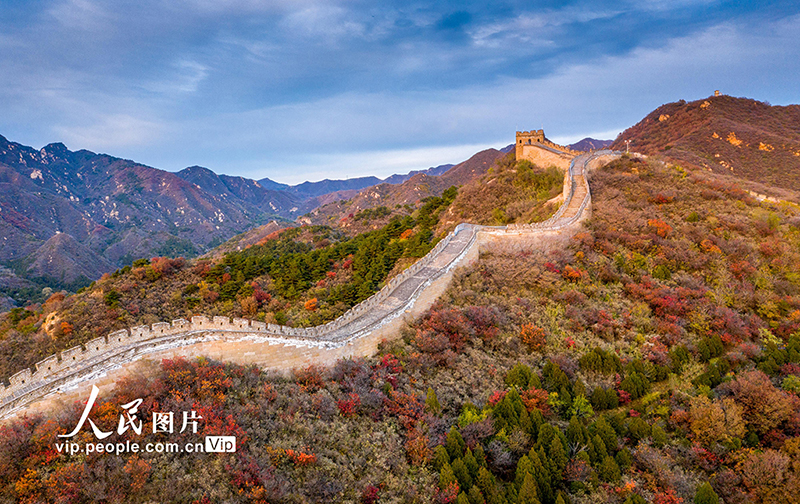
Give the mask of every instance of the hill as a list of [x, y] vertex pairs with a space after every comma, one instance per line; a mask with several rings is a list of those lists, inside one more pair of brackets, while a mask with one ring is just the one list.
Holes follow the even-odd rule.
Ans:
[[631, 149], [648, 155], [660, 154], [677, 162], [785, 189], [800, 190], [800, 128], [800, 105], [776, 106], [750, 99], [721, 95], [690, 102], [681, 101], [663, 105], [652, 112], [641, 121], [623, 132], [611, 148], [625, 150], [624, 140], [631, 140]]
[[[504, 153], [495, 149], [487, 149], [456, 165], [446, 165], [415, 173], [400, 184], [393, 184], [386, 182], [364, 189], [347, 200], [332, 202], [321, 206], [299, 219], [303, 224], [328, 225], [339, 227], [350, 233], [356, 233], [382, 225], [395, 215], [406, 214], [418, 207], [425, 198], [439, 195], [449, 187], [467, 184], [483, 175]], [[440, 175], [430, 175], [443, 171]], [[395, 177], [390, 179], [399, 180]]]
[[568, 146], [570, 149], [578, 151], [584, 151], [599, 150], [607, 148], [613, 144], [614, 140], [599, 140], [588, 137]]

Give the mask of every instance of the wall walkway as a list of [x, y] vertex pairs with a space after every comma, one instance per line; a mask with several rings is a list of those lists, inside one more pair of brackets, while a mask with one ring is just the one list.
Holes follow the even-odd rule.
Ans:
[[113, 332], [38, 362], [35, 371], [25, 369], [11, 376], [7, 388], [0, 383], [0, 419], [13, 416], [55, 396], [65, 401], [86, 396], [85, 389], [98, 380], [109, 382], [122, 376], [144, 357], [159, 359], [203, 355], [218, 359], [284, 370], [311, 364], [328, 365], [343, 357], [372, 355], [380, 341], [394, 335], [404, 322], [422, 315], [446, 289], [456, 267], [470, 264], [478, 259], [480, 253], [490, 251], [518, 251], [560, 245], [571, 237], [591, 212], [591, 196], [585, 174], [588, 169], [620, 156], [614, 151], [599, 151], [575, 157], [565, 175], [562, 205], [550, 219], [540, 223], [499, 227], [460, 224], [425, 256], [387, 283], [379, 292], [351, 309], [339, 318], [324, 325], [310, 328], [294, 328], [238, 318], [198, 316]]

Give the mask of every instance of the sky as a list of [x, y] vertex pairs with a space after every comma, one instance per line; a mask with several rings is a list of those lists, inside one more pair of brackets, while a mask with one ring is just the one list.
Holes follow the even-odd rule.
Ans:
[[120, 0], [0, 0], [0, 136], [38, 148], [52, 142], [64, 142], [71, 150], [89, 149], [171, 171], [197, 164], [221, 173], [289, 183], [370, 175], [384, 176], [463, 160], [481, 149], [511, 145], [517, 130], [544, 129], [549, 139], [566, 144], [588, 136], [610, 140], [663, 103], [708, 97], [714, 90], [780, 105], [800, 103], [800, 1], [743, 2], [666, 0], [553, 2], [529, 0], [524, 2], [305, 0]]

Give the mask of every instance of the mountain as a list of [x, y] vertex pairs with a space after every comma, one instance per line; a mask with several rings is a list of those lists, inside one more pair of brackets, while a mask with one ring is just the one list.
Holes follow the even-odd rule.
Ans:
[[649, 155], [660, 154], [676, 162], [787, 189], [800, 190], [800, 105], [776, 106], [750, 99], [721, 95], [690, 102], [681, 101], [663, 105], [652, 112], [641, 121], [623, 132], [612, 145], [616, 149], [625, 149], [625, 140], [631, 140], [630, 149]]
[[312, 198], [337, 193], [347, 194], [348, 191], [356, 191], [382, 183], [395, 184], [401, 184], [415, 175], [422, 173], [433, 176], [441, 175], [455, 165], [445, 164], [423, 170], [413, 170], [405, 174], [394, 174], [384, 179], [373, 176], [331, 180], [325, 179], [321, 181], [311, 182], [307, 181], [293, 186], [278, 183], [266, 178], [256, 181], [263, 187], [270, 189], [289, 192], [304, 198]]
[[615, 141], [611, 140], [599, 140], [588, 137], [568, 146], [571, 150], [583, 151], [600, 150], [608, 147]]
[[[438, 195], [451, 186], [459, 186], [476, 179], [488, 171], [495, 161], [504, 155], [501, 151], [494, 149], [487, 149], [476, 154], [464, 162], [449, 167], [440, 175], [430, 175], [445, 169], [446, 165], [415, 173], [400, 184], [393, 184], [386, 182], [364, 189], [346, 201], [335, 201], [319, 207], [299, 219], [304, 224], [341, 225], [351, 232], [359, 232], [363, 230], [363, 223], [357, 224], [358, 219], [354, 219], [359, 212], [384, 206], [388, 212], [383, 217], [387, 220], [395, 210], [406, 205], [414, 206], [425, 198]], [[380, 223], [371, 222], [373, 228]]]
[[205, 168], [193, 167], [176, 174], [157, 169], [127, 160], [83, 150], [73, 152], [61, 143], [50, 144], [39, 150], [9, 141], [0, 135], [0, 235], [3, 245], [0, 249], [0, 262], [11, 267], [18, 276], [42, 286], [75, 288], [139, 257], [191, 255], [207, 250], [260, 223], [279, 218], [285, 219], [303, 211], [303, 200], [293, 194], [265, 189], [256, 182], [238, 177], [218, 176]]

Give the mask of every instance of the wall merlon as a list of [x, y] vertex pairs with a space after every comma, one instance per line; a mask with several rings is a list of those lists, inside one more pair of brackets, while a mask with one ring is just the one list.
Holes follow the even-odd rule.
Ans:
[[258, 331], [266, 331], [267, 327], [267, 324], [263, 322], [257, 321], [251, 321], [251, 328]]
[[242, 318], [233, 318], [232, 323], [235, 327], [240, 328], [248, 328], [250, 325], [250, 321], [246, 319]]
[[203, 329], [209, 327], [210, 323], [207, 317], [202, 315], [191, 316], [191, 321], [192, 325], [197, 329]]
[[180, 319], [176, 319], [171, 321], [171, 326], [173, 330], [186, 330], [190, 328], [191, 327], [191, 323], [185, 319], [181, 318]]
[[136, 326], [131, 328], [130, 333], [131, 331], [131, 339], [138, 340], [143, 340], [152, 338], [152, 332], [149, 326]]
[[26, 368], [13, 375], [9, 378], [10, 388], [21, 388], [22, 386], [26, 386], [30, 384], [32, 374], [30, 369]]
[[171, 327], [170, 324], [165, 322], [160, 322], [152, 324], [152, 332], [155, 337], [172, 333], [170, 332]]
[[55, 372], [60, 368], [58, 359], [56, 355], [53, 355], [36, 363], [35, 365], [37, 374], [43, 373], [48, 374]]
[[129, 340], [129, 334], [127, 330], [121, 329], [108, 334], [108, 341], [109, 345], [115, 345], [126, 344]]
[[228, 326], [230, 323], [230, 318], [226, 316], [214, 316], [213, 319], [213, 325], [216, 327], [221, 327]]

